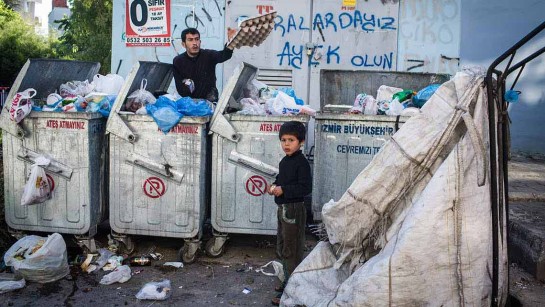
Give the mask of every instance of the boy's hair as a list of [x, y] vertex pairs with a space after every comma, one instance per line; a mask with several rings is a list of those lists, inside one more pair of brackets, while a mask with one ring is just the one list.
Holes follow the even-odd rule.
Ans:
[[198, 35], [199, 35], [200, 38], [200, 34], [199, 31], [195, 28], [186, 28], [186, 29], [182, 31], [181, 36], [182, 42], [184, 42], [185, 44], [187, 34]]
[[279, 131], [279, 138], [286, 134], [295, 136], [295, 137], [301, 142], [305, 141], [306, 129], [303, 123], [302, 123], [298, 121], [288, 121], [290, 122], [285, 122], [281, 127]]

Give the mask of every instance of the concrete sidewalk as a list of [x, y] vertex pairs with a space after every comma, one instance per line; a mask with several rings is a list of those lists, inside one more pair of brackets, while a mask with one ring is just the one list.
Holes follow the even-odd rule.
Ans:
[[509, 232], [509, 259], [511, 263], [510, 272], [510, 293], [514, 300], [524, 306], [534, 306], [545, 305], [545, 247], [545, 155], [513, 154], [509, 164]]

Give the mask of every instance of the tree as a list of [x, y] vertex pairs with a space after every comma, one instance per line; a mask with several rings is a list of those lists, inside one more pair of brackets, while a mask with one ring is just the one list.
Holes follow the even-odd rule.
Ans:
[[21, 68], [29, 57], [30, 58], [56, 57], [56, 53], [51, 46], [55, 43], [53, 38], [46, 38], [36, 34], [33, 27], [25, 22], [21, 16], [6, 5], [4, 1], [0, 1], [0, 68], [0, 86], [11, 86]]
[[110, 69], [111, 58], [112, 24], [112, 0], [97, 1], [95, 0], [70, 0], [72, 16], [56, 21], [65, 32], [60, 38], [60, 46], [57, 47], [60, 54], [79, 60], [90, 61], [97, 61], [101, 63], [101, 73], [106, 74]]

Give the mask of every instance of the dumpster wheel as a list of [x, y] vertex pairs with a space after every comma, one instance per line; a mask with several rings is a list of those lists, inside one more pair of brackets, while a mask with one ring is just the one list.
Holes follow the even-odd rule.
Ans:
[[205, 252], [211, 257], [215, 258], [219, 257], [224, 253], [225, 249], [225, 244], [227, 240], [227, 237], [219, 236], [214, 236], [214, 237], [208, 240], [205, 246]]
[[197, 251], [199, 250], [200, 246], [200, 241], [198, 240], [186, 240], [184, 245], [179, 249], [178, 254], [178, 259], [182, 261], [183, 263], [190, 264], [194, 262], [195, 262]]

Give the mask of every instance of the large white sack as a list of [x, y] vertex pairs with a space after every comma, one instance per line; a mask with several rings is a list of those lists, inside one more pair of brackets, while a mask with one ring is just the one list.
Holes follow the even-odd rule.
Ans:
[[[423, 108], [423, 114], [410, 119], [357, 178], [338, 202], [327, 203], [322, 212], [330, 243], [321, 243], [294, 272], [287, 285], [282, 300], [282, 305], [335, 306], [395, 306], [432, 305], [459, 306], [462, 300], [469, 305], [490, 305], [491, 285], [492, 246], [489, 189], [489, 177], [484, 181], [488, 163], [483, 157], [488, 157], [488, 115], [482, 76], [466, 72], [458, 74], [454, 79], [444, 84]], [[505, 268], [500, 271], [500, 288], [505, 288]], [[381, 251], [372, 258], [374, 247]], [[466, 125], [462, 117], [475, 124]], [[345, 281], [337, 277], [351, 275]], [[471, 139], [467, 126], [474, 132]]]

